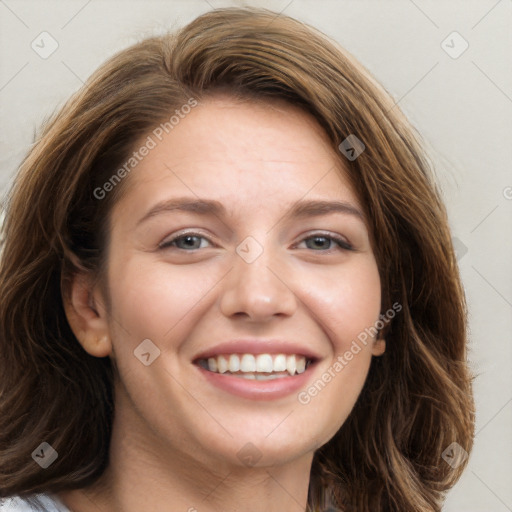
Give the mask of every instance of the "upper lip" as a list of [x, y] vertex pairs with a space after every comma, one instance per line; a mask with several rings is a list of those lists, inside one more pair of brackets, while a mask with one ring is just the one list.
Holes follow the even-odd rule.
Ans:
[[272, 339], [239, 339], [226, 341], [204, 350], [199, 353], [194, 357], [194, 361], [225, 354], [271, 354], [302, 355], [311, 360], [319, 359], [320, 357], [309, 348], [303, 344], [291, 341]]

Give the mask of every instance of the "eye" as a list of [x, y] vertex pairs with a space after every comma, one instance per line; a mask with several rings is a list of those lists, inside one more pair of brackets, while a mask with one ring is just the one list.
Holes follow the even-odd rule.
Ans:
[[347, 241], [340, 237], [331, 235], [323, 234], [315, 234], [304, 239], [301, 243], [306, 243], [306, 247], [309, 249], [313, 249], [316, 252], [330, 251], [334, 247], [339, 249], [353, 251], [354, 249]]
[[170, 239], [166, 241], [159, 245], [159, 248], [162, 249], [173, 247], [187, 251], [200, 249], [206, 247], [206, 245], [202, 244], [202, 241], [206, 241], [209, 245], [209, 240], [203, 236], [197, 233], [185, 233]]
[[[159, 249], [175, 248], [189, 252], [207, 247], [211, 242], [205, 237], [197, 233], [190, 232], [188, 233], [183, 233], [168, 240], [159, 245]], [[306, 243], [306, 248], [314, 250], [316, 252], [326, 252], [336, 248], [343, 250], [355, 250], [347, 241], [340, 237], [331, 235], [321, 234], [316, 234], [305, 238], [301, 243]]]

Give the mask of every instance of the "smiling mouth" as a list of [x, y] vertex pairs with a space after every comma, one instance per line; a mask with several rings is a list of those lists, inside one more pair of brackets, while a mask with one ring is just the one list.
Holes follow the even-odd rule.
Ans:
[[196, 364], [208, 371], [228, 376], [232, 376], [252, 380], [268, 380], [293, 377], [293, 376], [304, 373], [313, 361], [305, 356], [296, 354], [249, 354], [225, 354], [198, 360]]

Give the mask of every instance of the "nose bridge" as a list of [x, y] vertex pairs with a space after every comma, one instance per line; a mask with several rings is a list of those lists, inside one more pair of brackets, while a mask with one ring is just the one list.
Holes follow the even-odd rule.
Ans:
[[276, 250], [270, 243], [261, 243], [252, 237], [248, 237], [238, 245], [233, 256], [233, 269], [230, 273], [224, 287], [221, 299], [221, 309], [225, 316], [242, 315], [256, 321], [262, 321], [278, 315], [291, 316], [296, 308], [296, 297], [284, 279], [284, 263], [277, 257]]

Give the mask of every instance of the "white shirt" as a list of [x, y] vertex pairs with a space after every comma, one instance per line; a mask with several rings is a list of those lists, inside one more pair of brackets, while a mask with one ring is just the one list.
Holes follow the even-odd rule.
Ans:
[[35, 494], [30, 497], [31, 502], [18, 496], [14, 496], [0, 500], [0, 512], [71, 512], [55, 495], [45, 494]]

